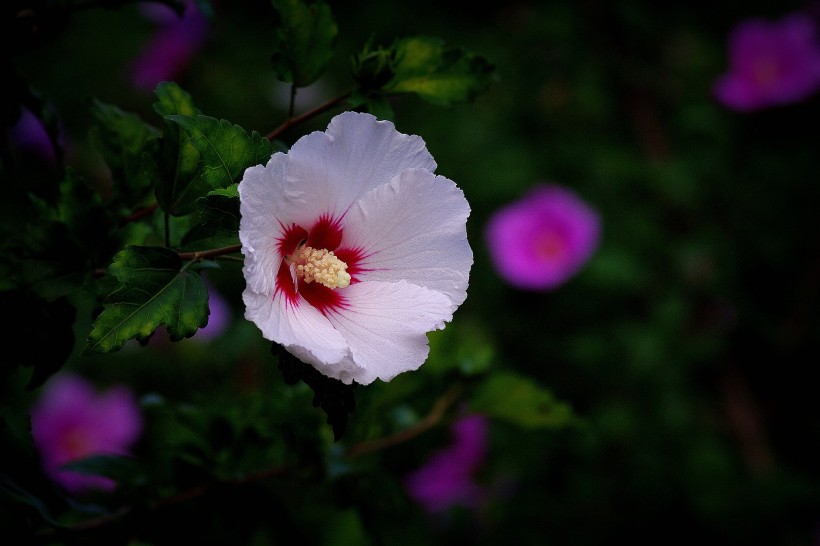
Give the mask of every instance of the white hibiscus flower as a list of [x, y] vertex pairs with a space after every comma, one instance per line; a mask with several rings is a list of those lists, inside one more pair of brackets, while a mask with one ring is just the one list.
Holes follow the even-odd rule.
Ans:
[[267, 165], [248, 168], [239, 185], [241, 219], [239, 233], [244, 261], [246, 318], [258, 325], [264, 337], [283, 346], [292, 354], [327, 375], [347, 383], [369, 384], [377, 378], [387, 382], [400, 373], [420, 368], [429, 353], [427, 332], [442, 329], [465, 298], [473, 256], [465, 231], [470, 209], [462, 191], [449, 179], [433, 174], [437, 165], [419, 136], [400, 134], [392, 123], [364, 113], [346, 112], [333, 118], [325, 132], [314, 132], [299, 139], [287, 153], [274, 153]]

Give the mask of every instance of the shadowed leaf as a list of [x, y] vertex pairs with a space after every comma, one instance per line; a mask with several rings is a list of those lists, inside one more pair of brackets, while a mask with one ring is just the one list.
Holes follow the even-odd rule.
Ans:
[[484, 58], [459, 48], [447, 47], [442, 40], [429, 37], [412, 37], [399, 40], [395, 47], [395, 59], [393, 65], [395, 76], [385, 87], [386, 92], [413, 92], [433, 104], [446, 105], [470, 101], [486, 90], [492, 80], [495, 67]]
[[338, 29], [330, 9], [324, 2], [306, 3], [300, 0], [273, 0], [272, 4], [279, 16], [275, 37], [275, 51], [271, 58], [274, 70], [280, 80], [291, 83], [299, 87], [304, 87], [314, 82], [322, 75], [333, 56]]
[[556, 400], [552, 393], [529, 379], [510, 373], [496, 373], [479, 385], [471, 404], [471, 410], [494, 418], [503, 419], [527, 428], [556, 427], [570, 424], [575, 418], [572, 410], [566, 403]]
[[150, 182], [142, 167], [142, 155], [145, 144], [148, 140], [159, 135], [159, 131], [146, 123], [136, 114], [122, 110], [118, 107], [94, 100], [92, 104], [92, 111], [97, 121], [91, 132], [92, 141], [101, 154], [112, 175], [114, 182], [112, 189], [113, 195], [128, 208], [141, 203], [149, 194]]
[[[154, 184], [157, 201], [163, 210], [174, 216], [181, 216], [194, 211], [196, 199], [207, 193], [211, 186], [202, 179], [200, 168], [201, 156], [188, 134], [179, 124], [166, 120], [164, 135], [151, 140], [146, 147], [146, 152], [143, 157], [145, 168]], [[162, 82], [154, 89], [157, 99], [152, 108], [161, 116], [178, 115], [195, 116], [201, 113], [194, 103], [191, 96], [174, 82]]]
[[61, 467], [65, 470], [85, 475], [104, 476], [112, 479], [122, 486], [132, 487], [142, 483], [145, 479], [143, 468], [137, 459], [128, 456], [100, 454], [87, 457], [69, 462]]
[[155, 89], [155, 94], [158, 100], [153, 105], [154, 111], [161, 116], [174, 115], [181, 115], [194, 116], [201, 113], [194, 103], [191, 95], [174, 82], [161, 82]]
[[214, 192], [200, 199], [197, 204], [201, 223], [193, 227], [183, 238], [182, 242], [186, 249], [230, 246], [238, 243], [238, 233], [240, 218], [238, 195], [229, 196]]
[[356, 383], [346, 384], [336, 379], [325, 376], [313, 367], [302, 362], [285, 350], [279, 344], [273, 343], [271, 351], [278, 359], [278, 367], [286, 384], [293, 385], [302, 381], [314, 391], [313, 405], [322, 409], [327, 416], [327, 423], [332, 427], [335, 441], [339, 440], [346, 430], [348, 415], [355, 410], [355, 393]]

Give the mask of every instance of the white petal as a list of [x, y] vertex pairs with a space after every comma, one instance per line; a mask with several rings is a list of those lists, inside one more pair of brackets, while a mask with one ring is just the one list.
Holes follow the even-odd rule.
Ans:
[[280, 344], [305, 362], [313, 365], [339, 363], [349, 354], [346, 342], [342, 336], [320, 312], [303, 300], [296, 306], [287, 304], [286, 299], [281, 292], [274, 297], [264, 294], [256, 293], [247, 288], [243, 291], [243, 300], [246, 306], [245, 318], [255, 323], [261, 330], [264, 338]]
[[283, 234], [283, 226], [288, 223], [288, 219], [280, 207], [283, 200], [284, 192], [282, 181], [287, 160], [287, 155], [276, 152], [265, 166], [255, 166], [246, 170], [238, 187], [240, 199], [240, 219], [239, 236], [244, 256], [243, 274], [250, 289], [254, 292], [273, 295], [275, 287], [275, 280], [282, 258], [275, 244], [277, 238]]
[[351, 285], [344, 289], [349, 306], [339, 312], [330, 314], [328, 318], [344, 338], [350, 348], [352, 359], [360, 369], [353, 372], [352, 379], [365, 386], [377, 379], [388, 381], [400, 373], [418, 369], [427, 358], [429, 351], [427, 332], [444, 327], [444, 323], [452, 319], [451, 303], [448, 296], [402, 281], [397, 283], [364, 282]]
[[344, 214], [352, 203], [364, 193], [391, 180], [394, 176], [407, 169], [419, 167], [434, 172], [436, 164], [421, 137], [399, 133], [392, 122], [377, 119], [368, 113], [346, 112], [333, 118], [326, 132], [314, 132], [299, 139], [288, 152], [289, 165], [287, 169], [288, 195], [291, 200], [287, 209], [296, 222], [308, 228], [316, 219], [316, 210], [338, 218]]
[[363, 281], [397, 281], [401, 279], [446, 294], [457, 307], [465, 300], [469, 274], [473, 261], [473, 254], [467, 239], [466, 222], [470, 209], [462, 191], [450, 180], [423, 170], [409, 170], [385, 184], [372, 190], [351, 208], [343, 222], [345, 231], [342, 246], [362, 249], [365, 257], [359, 265], [366, 270], [358, 276]]

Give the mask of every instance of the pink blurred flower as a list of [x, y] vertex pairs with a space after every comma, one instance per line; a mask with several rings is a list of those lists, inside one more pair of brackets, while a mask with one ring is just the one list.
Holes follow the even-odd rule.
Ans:
[[216, 288], [211, 283], [207, 282], [209, 297], [208, 303], [209, 305], [209, 313], [208, 324], [203, 328], [198, 329], [192, 339], [199, 341], [207, 341], [215, 339], [222, 335], [230, 325], [232, 318], [232, 311], [228, 302]]
[[45, 386], [39, 398], [31, 410], [32, 435], [46, 473], [56, 482], [72, 493], [80, 493], [92, 490], [112, 491], [117, 484], [108, 477], [77, 473], [61, 469], [63, 465], [95, 455], [127, 455], [130, 447], [138, 438], [142, 431], [142, 420], [137, 403], [131, 391], [124, 387], [116, 386], [100, 393], [84, 379], [76, 375], [65, 373], [52, 377]]
[[820, 86], [820, 44], [817, 39], [815, 23], [808, 15], [792, 13], [775, 22], [771, 22], [761, 19], [749, 19], [738, 24], [730, 33], [728, 43], [729, 66], [727, 72], [716, 80], [713, 91], [717, 99], [727, 107], [740, 111], [750, 111], [767, 107], [800, 101], [814, 93]]
[[406, 477], [405, 484], [410, 496], [425, 507], [431, 513], [442, 513], [455, 505], [476, 509], [485, 499], [485, 489], [474, 481], [474, 474], [484, 462], [486, 451], [488, 422], [485, 416], [474, 414], [463, 417], [454, 423], [452, 430], [452, 444], [434, 454], [424, 466]]
[[185, 9], [182, 17], [178, 17], [169, 9], [162, 6], [162, 11], [145, 11], [145, 15], [159, 25], [157, 33], [144, 49], [133, 65], [132, 77], [135, 87], [152, 92], [157, 84], [177, 78], [202, 47], [206, 39], [210, 25], [209, 19], [197, 6], [193, 0], [186, 0]]
[[42, 121], [30, 110], [26, 108], [21, 108], [21, 115], [16, 124], [8, 129], [7, 133], [14, 147], [18, 150], [36, 157], [50, 166], [57, 165], [57, 155], [51, 139]]
[[601, 229], [599, 214], [570, 190], [556, 185], [542, 185], [535, 188], [522, 198], [498, 210], [488, 221], [485, 236], [492, 261], [499, 275], [512, 285], [521, 289], [541, 290], [552, 289], [564, 283], [582, 268], [598, 247]]

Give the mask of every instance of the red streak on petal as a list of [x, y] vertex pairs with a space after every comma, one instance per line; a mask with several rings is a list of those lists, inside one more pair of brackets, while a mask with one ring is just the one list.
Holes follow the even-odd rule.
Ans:
[[325, 213], [317, 220], [311, 228], [307, 240], [307, 246], [319, 249], [326, 249], [333, 252], [339, 245], [342, 239], [343, 232], [339, 220], [335, 220]]
[[282, 226], [285, 230], [283, 235], [277, 239], [277, 248], [282, 256], [287, 256], [293, 254], [297, 249], [300, 243], [309, 237], [307, 231], [303, 228], [295, 224], [291, 224], [289, 227]]
[[311, 305], [326, 316], [329, 311], [335, 311], [346, 307], [347, 303], [343, 295], [337, 290], [331, 289], [317, 282], [306, 283], [300, 279], [299, 284], [299, 294]]
[[[340, 249], [341, 254], [335, 252], [344, 236], [339, 219], [333, 219], [330, 215], [324, 214], [318, 218], [309, 231], [297, 225], [283, 226], [285, 232], [277, 241], [278, 250], [283, 257], [293, 254], [302, 243], [314, 248], [334, 251], [341, 260], [348, 264], [348, 272], [351, 276], [363, 270], [357, 265], [365, 254], [359, 249]], [[338, 289], [334, 290], [316, 282], [307, 283], [298, 278], [298, 286], [294, 283], [289, 265], [283, 260], [277, 273], [277, 290], [283, 293], [289, 305], [296, 306], [302, 298], [324, 315], [347, 307], [347, 301]], [[354, 277], [351, 282], [358, 282]]]
[[277, 273], [277, 279], [275, 292], [281, 291], [290, 305], [294, 306], [298, 305], [299, 299], [296, 286], [293, 281], [289, 265], [283, 260]]
[[370, 270], [368, 268], [362, 267], [361, 262], [365, 256], [363, 249], [357, 248], [343, 247], [335, 250], [334, 253], [339, 259], [347, 264], [347, 273], [351, 275], [351, 282], [358, 282], [357, 275], [362, 272]]

